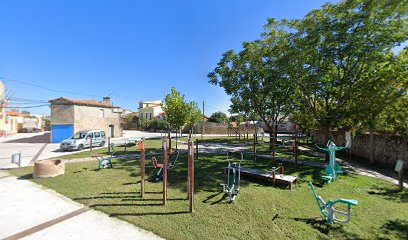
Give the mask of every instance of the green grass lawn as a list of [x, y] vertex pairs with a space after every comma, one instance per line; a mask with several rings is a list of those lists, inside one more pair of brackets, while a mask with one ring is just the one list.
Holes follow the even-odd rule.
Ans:
[[[300, 166], [296, 169], [292, 164], [284, 163], [286, 174], [298, 176], [300, 180], [293, 190], [270, 186], [269, 184], [242, 178], [240, 194], [232, 205], [222, 196], [220, 184], [226, 179], [222, 169], [227, 165], [225, 155], [220, 156], [200, 154], [200, 159], [195, 161], [195, 210], [193, 214], [188, 213], [187, 186], [187, 155], [181, 155], [175, 168], [169, 171], [169, 201], [167, 206], [162, 206], [162, 183], [153, 181], [156, 171], [148, 160], [146, 172], [149, 177], [146, 183], [146, 194], [144, 200], [140, 196], [140, 159], [117, 159], [113, 160], [114, 168], [97, 171], [97, 163], [92, 161], [66, 164], [65, 175], [47, 179], [32, 179], [32, 167], [9, 170], [14, 174], [19, 176], [23, 181], [27, 179], [52, 189], [82, 204], [106, 213], [110, 216], [119, 218], [169, 239], [348, 239], [405, 239], [408, 234], [408, 191], [396, 192], [397, 187], [387, 182], [372, 178], [350, 174], [329, 185], [323, 183], [320, 178], [324, 170], [304, 166]], [[353, 207], [351, 223], [329, 225], [323, 220], [311, 191], [307, 184], [308, 181], [314, 181], [317, 191], [325, 200], [343, 198], [357, 199], [359, 204]], [[242, 166], [270, 170], [270, 160], [258, 158], [256, 162], [249, 158], [243, 161]], [[160, 140], [148, 140], [146, 143], [147, 151], [159, 151], [161, 144]], [[236, 161], [239, 155], [233, 155]]]

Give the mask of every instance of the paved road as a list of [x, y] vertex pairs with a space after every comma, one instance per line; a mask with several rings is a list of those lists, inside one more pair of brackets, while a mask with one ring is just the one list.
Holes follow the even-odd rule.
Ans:
[[[51, 158], [74, 153], [72, 152], [63, 152], [59, 150], [59, 143], [49, 143], [50, 136], [50, 132], [44, 132], [40, 133], [21, 133], [10, 135], [6, 138], [2, 137], [0, 139], [0, 169], [11, 168], [15, 168], [19, 166], [11, 162], [11, 158], [12, 154], [19, 153], [21, 152], [22, 156], [21, 166], [27, 166], [34, 161]], [[110, 141], [113, 143], [120, 143], [131, 137], [142, 137], [149, 138], [160, 137], [160, 133], [154, 133], [138, 131], [124, 131], [124, 136], [119, 138], [115, 138]]]
[[85, 208], [84, 206], [69, 199], [59, 194], [52, 190], [44, 188], [28, 180], [21, 180], [14, 176], [9, 175], [6, 171], [0, 170], [0, 239], [57, 239], [61, 240], [70, 239], [93, 239], [97, 240], [102, 239], [162, 239], [152, 233], [136, 227], [128, 223], [109, 216], [103, 213]]

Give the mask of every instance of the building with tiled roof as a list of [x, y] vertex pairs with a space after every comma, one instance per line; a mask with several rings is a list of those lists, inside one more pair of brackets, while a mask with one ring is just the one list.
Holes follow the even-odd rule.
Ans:
[[123, 110], [119, 107], [112, 105], [110, 97], [104, 97], [102, 101], [92, 100], [81, 100], [65, 98], [62, 97], [55, 99], [49, 101], [51, 105], [51, 142], [56, 143], [68, 138], [78, 131], [85, 130], [104, 130], [107, 136], [112, 137], [119, 137], [123, 136], [123, 130], [121, 118], [121, 114]]

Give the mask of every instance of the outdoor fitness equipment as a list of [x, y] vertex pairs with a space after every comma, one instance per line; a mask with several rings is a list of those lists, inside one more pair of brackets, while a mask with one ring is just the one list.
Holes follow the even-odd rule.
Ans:
[[96, 153], [97, 154], [92, 155], [92, 157], [98, 160], [98, 169], [105, 168], [113, 168], [112, 161], [111, 161], [114, 156], [115, 152], [114, 148], [114, 144], [112, 142], [110, 145], [111, 153], [111, 155], [107, 157], [100, 156], [100, 155]]
[[[159, 181], [163, 179], [163, 167], [164, 165], [160, 163], [158, 163], [158, 159], [157, 161], [156, 157], [152, 157], [152, 163], [155, 169], [159, 169], [157, 173], [156, 174], [156, 181]], [[174, 161], [169, 163], [168, 164], [168, 169], [172, 169], [176, 164], [179, 156], [179, 152], [180, 151], [176, 150], [176, 157]], [[171, 149], [170, 151], [170, 159], [173, 153]]]
[[336, 151], [342, 150], [346, 148], [347, 148], [348, 144], [346, 144], [346, 147], [337, 147], [333, 141], [329, 140], [327, 144], [327, 148], [320, 148], [320, 147], [316, 145], [317, 148], [324, 151], [328, 152], [330, 161], [329, 160], [329, 165], [326, 166], [325, 171], [328, 175], [326, 176], [321, 177], [328, 182], [329, 183], [330, 183], [336, 179], [337, 179], [339, 174], [343, 173], [342, 168], [337, 164], [335, 155]]
[[[312, 182], [309, 182], [309, 185], [316, 199], [317, 203], [322, 214], [325, 218], [328, 223], [333, 224], [334, 222], [347, 223], [350, 221], [351, 215], [351, 206], [356, 204], [357, 206], [358, 202], [357, 200], [349, 199], [340, 199], [333, 201], [330, 200], [326, 203], [322, 198], [322, 197], [317, 195], [314, 189]], [[334, 206], [336, 203], [347, 204], [348, 211], [346, 212], [340, 211], [335, 209]], [[335, 214], [346, 216], [346, 218], [337, 218]]]
[[227, 151], [227, 155], [228, 167], [226, 168], [227, 174], [227, 183], [221, 184], [220, 184], [223, 188], [223, 192], [228, 196], [229, 196], [231, 202], [234, 202], [236, 197], [237, 197], [240, 190], [240, 179], [241, 167], [241, 163], [243, 159], [243, 153], [241, 153], [241, 159], [238, 165], [235, 163], [231, 164], [230, 160], [229, 159], [229, 154]]
[[[189, 212], [192, 213], [194, 209], [194, 145], [191, 137], [188, 141], [188, 169], [187, 186], [187, 190], [189, 202]], [[163, 171], [163, 205], [167, 206], [168, 194], [168, 166], [170, 165], [167, 160], [168, 160], [167, 149], [167, 140], [163, 138], [162, 147], [163, 164], [161, 164], [163, 168], [162, 173]], [[146, 158], [145, 149], [145, 142], [143, 138], [139, 146], [141, 151], [140, 155], [141, 161], [141, 197], [143, 198], [145, 194], [145, 156]], [[178, 151], [176, 159], [172, 164], [174, 168], [174, 166], [177, 160], [179, 153], [178, 155]]]

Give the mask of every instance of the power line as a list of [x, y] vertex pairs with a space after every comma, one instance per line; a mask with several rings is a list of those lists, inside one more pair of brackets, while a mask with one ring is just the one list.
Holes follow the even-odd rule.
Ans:
[[[4, 80], [18, 83], [42, 89], [53, 92], [64, 93], [77, 95], [88, 96], [92, 97], [101, 98], [106, 97], [104, 96], [94, 95], [90, 94], [86, 94], [78, 92], [69, 91], [61, 90], [54, 89], [39, 85], [30, 83], [23, 81], [2, 77], [0, 75], [0, 79]], [[131, 100], [137, 102], [138, 100], [134, 98], [120, 94], [115, 93], [117, 92], [112, 92], [107, 96], [115, 96]]]
[[8, 106], [4, 108], [11, 109], [21, 109], [25, 108], [23, 109], [33, 108], [37, 108], [47, 106], [51, 106], [48, 104], [42, 104], [44, 105], [30, 106], [26, 106], [22, 107], [18, 106]]
[[27, 102], [49, 102], [46, 100], [33, 99], [23, 98], [14, 98], [13, 97], [9, 98], [10, 101], [14, 101]]
[[9, 103], [16, 105], [21, 105], [36, 104], [48, 104], [48, 102], [19, 102], [9, 101]]
[[88, 96], [101, 98], [104, 96], [93, 95], [80, 93], [78, 92], [67, 91], [54, 89], [39, 85], [26, 82], [18, 80], [6, 78], [0, 76], [0, 79], [4, 79], [3, 80], [15, 82], [26, 85], [39, 88], [50, 91], [55, 92], [71, 94], [77, 95]]

